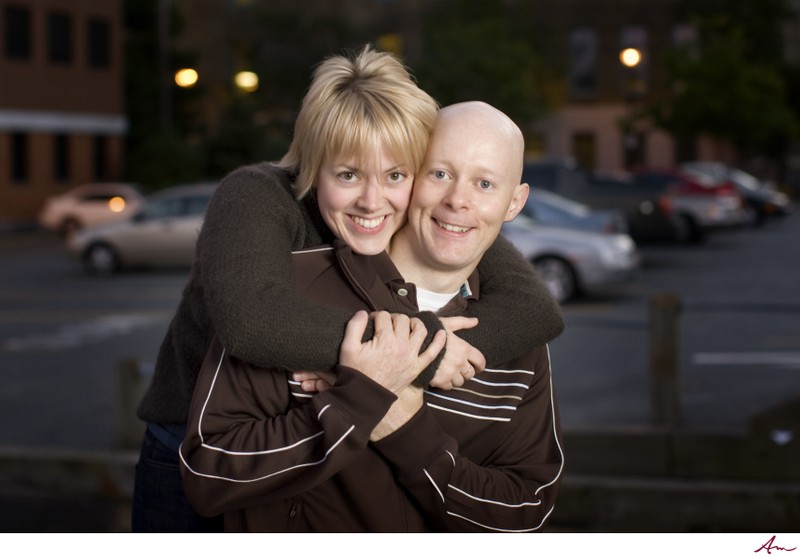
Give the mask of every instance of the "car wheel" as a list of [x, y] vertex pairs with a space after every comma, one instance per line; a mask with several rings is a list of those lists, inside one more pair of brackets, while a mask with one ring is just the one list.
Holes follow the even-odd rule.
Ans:
[[575, 272], [569, 263], [562, 259], [554, 257], [544, 257], [537, 260], [533, 263], [538, 274], [552, 295], [559, 303], [563, 303], [571, 299], [577, 295], [578, 291], [578, 286]]
[[681, 214], [678, 218], [676, 238], [679, 243], [692, 243], [696, 244], [704, 242], [705, 235], [703, 230], [692, 216], [685, 214]]
[[109, 245], [102, 243], [97, 243], [88, 247], [84, 253], [82, 260], [84, 268], [87, 273], [94, 275], [108, 275], [114, 273], [119, 268], [119, 262], [117, 254]]
[[59, 232], [60, 236], [66, 238], [70, 237], [82, 228], [81, 223], [77, 219], [73, 218], [68, 218], [63, 221], [59, 227]]

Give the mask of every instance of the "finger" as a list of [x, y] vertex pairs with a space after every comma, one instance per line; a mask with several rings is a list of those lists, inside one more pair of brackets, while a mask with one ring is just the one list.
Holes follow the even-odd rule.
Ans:
[[366, 311], [361, 310], [356, 312], [347, 323], [342, 343], [342, 350], [349, 349], [351, 351], [360, 347], [364, 332], [367, 326], [369, 318]]
[[307, 371], [296, 371], [292, 373], [292, 379], [295, 381], [300, 382], [308, 380], [312, 380], [317, 378], [317, 374], [313, 372]]
[[455, 388], [463, 386], [464, 382], [465, 382], [464, 377], [459, 374], [458, 374], [451, 378], [451, 383]]
[[478, 349], [473, 348], [470, 352], [467, 358], [473, 369], [476, 374], [483, 371], [486, 366], [486, 360], [482, 353]]
[[439, 330], [434, 336], [427, 348], [420, 354], [418, 363], [419, 362], [424, 370], [438, 355], [446, 343], [446, 332], [443, 330]]
[[390, 313], [384, 311], [372, 312], [370, 316], [372, 318], [376, 337], [382, 335], [388, 331], [391, 332], [392, 328], [392, 321]]
[[479, 322], [477, 318], [473, 317], [453, 316], [455, 317], [444, 317], [440, 319], [443, 325], [448, 331], [453, 332], [460, 330], [472, 328], [478, 325]]
[[411, 332], [411, 320], [407, 315], [400, 313], [393, 313], [391, 316], [393, 328], [395, 332], [404, 335], [408, 336]]

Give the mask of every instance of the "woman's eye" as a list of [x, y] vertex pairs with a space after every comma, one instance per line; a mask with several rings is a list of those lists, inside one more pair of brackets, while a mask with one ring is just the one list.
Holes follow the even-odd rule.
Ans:
[[338, 175], [341, 180], [346, 181], [353, 181], [355, 178], [355, 173], [350, 171], [343, 171], [345, 172], [340, 172]]
[[393, 172], [389, 174], [389, 181], [392, 183], [398, 183], [403, 181], [405, 177], [404, 173], [398, 172]]

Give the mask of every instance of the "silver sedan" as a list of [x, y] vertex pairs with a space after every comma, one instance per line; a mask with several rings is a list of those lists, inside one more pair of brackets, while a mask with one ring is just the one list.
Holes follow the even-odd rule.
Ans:
[[634, 277], [640, 266], [640, 256], [635, 243], [628, 234], [611, 234], [542, 225], [521, 213], [514, 221], [504, 224], [503, 233], [522, 254], [532, 263], [554, 297], [562, 303], [584, 294], [590, 294], [610, 285], [625, 282]]
[[130, 217], [122, 221], [78, 232], [69, 239], [67, 244], [69, 252], [82, 262], [85, 270], [91, 274], [109, 274], [122, 269], [138, 267], [185, 267], [191, 265], [194, 257], [196, 243], [206, 210], [217, 184], [193, 184], [172, 187], [148, 197], [142, 208]]

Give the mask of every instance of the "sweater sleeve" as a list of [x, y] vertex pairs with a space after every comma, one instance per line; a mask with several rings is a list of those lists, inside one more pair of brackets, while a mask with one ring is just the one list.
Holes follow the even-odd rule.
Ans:
[[402, 428], [374, 445], [393, 466], [396, 479], [415, 501], [435, 530], [449, 532], [531, 532], [541, 530], [552, 512], [563, 468], [560, 428], [549, 368], [549, 357], [546, 347], [538, 350], [534, 372], [536, 377], [507, 425], [494, 424], [486, 428], [469, 442], [491, 447], [486, 457], [480, 459], [461, 453], [458, 441], [443, 430], [433, 408], [428, 403]]
[[558, 303], [549, 292], [529, 261], [503, 236], [499, 236], [483, 257], [478, 267], [480, 282], [480, 299], [469, 304], [463, 316], [478, 317], [479, 326], [457, 332], [457, 335], [482, 352], [489, 366], [521, 356], [529, 351], [534, 346], [541, 346], [558, 336], [565, 328], [562, 311]]
[[313, 216], [293, 197], [286, 173], [268, 163], [239, 168], [223, 180], [209, 206], [199, 238], [195, 272], [199, 273], [208, 314], [213, 328], [232, 355], [258, 366], [313, 370], [331, 368], [337, 363], [339, 347], [350, 312], [314, 303], [295, 293], [292, 251], [322, 243], [321, 225], [314, 226]]
[[190, 503], [201, 515], [214, 515], [229, 510], [291, 497], [320, 484], [342, 469], [366, 448], [370, 432], [386, 412], [396, 397], [357, 371], [344, 367], [339, 367], [337, 385], [310, 398], [310, 402], [292, 403], [286, 410], [286, 398], [291, 397], [287, 375], [282, 372], [265, 372], [228, 356], [219, 344], [215, 342], [201, 370], [191, 406], [186, 436], [179, 451], [184, 486]]

